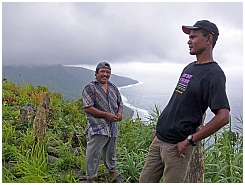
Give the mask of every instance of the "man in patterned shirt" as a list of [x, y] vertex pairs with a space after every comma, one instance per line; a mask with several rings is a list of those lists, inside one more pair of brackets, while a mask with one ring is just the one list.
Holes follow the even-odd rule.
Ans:
[[116, 148], [118, 133], [118, 121], [122, 120], [123, 105], [121, 96], [116, 86], [109, 81], [111, 73], [111, 68], [109, 63], [105, 62], [102, 62], [97, 65], [95, 73], [96, 79], [85, 86], [85, 87], [82, 93], [83, 108], [86, 113], [87, 118], [88, 122], [84, 133], [88, 136], [88, 139], [86, 153], [86, 177], [88, 183], [93, 182], [94, 177], [97, 177], [100, 160], [101, 153], [102, 153], [103, 161], [109, 172], [109, 182], [116, 177]]

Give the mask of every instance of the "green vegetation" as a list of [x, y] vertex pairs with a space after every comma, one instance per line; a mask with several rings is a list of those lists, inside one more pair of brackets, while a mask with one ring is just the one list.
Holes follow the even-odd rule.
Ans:
[[[66, 183], [85, 182], [85, 161], [86, 139], [83, 134], [86, 123], [86, 118], [84, 113], [81, 108], [82, 105], [81, 100], [63, 100], [61, 93], [50, 93], [47, 87], [41, 86], [36, 87], [26, 84], [21, 87], [4, 79], [2, 83], [2, 181], [5, 183], [28, 183], [33, 182], [44, 183]], [[242, 167], [243, 161], [242, 154], [243, 142], [242, 137], [235, 132], [231, 131], [230, 124], [219, 132], [207, 139], [204, 144], [205, 148], [205, 182], [242, 182], [243, 171]], [[117, 155], [118, 164], [117, 167], [118, 174], [124, 176], [128, 182], [138, 182], [139, 176], [144, 164], [155, 126], [155, 122], [160, 113], [157, 107], [149, 117], [149, 125], [147, 126], [142, 123], [140, 118], [133, 120], [126, 119], [120, 122], [120, 135], [118, 140]], [[50, 106], [53, 111], [48, 124], [48, 131], [43, 142], [38, 141], [33, 132], [32, 125], [28, 120], [23, 123], [19, 123], [20, 108], [31, 102], [37, 109], [39, 105], [44, 92], [49, 92], [51, 101]], [[102, 162], [99, 169], [99, 176], [94, 180], [97, 182], [107, 182], [108, 173]], [[50, 162], [50, 155], [55, 159], [55, 162]], [[242, 123], [242, 118], [237, 120]]]
[[[5, 78], [21, 86], [23, 82], [34, 85], [42, 84], [44, 86], [49, 88], [52, 92], [61, 92], [63, 99], [69, 99], [69, 100], [81, 98], [81, 91], [85, 86], [89, 82], [95, 79], [94, 70], [90, 70], [82, 67], [66, 67], [59, 64], [55, 65], [40, 65], [24, 66], [26, 65], [14, 66], [8, 65], [6, 66], [2, 65], [2, 78]], [[138, 83], [138, 81], [127, 77], [120, 76], [114, 75], [116, 74], [111, 74], [110, 81], [118, 87], [120, 87]]]
[[[238, 134], [242, 132], [242, 128], [237, 128], [237, 131], [231, 131], [231, 119], [230, 124], [226, 127], [223, 128], [223, 131], [215, 134], [211, 137], [206, 140], [205, 157], [205, 181], [208, 182], [229, 183], [230, 182], [235, 183], [239, 183], [243, 182], [242, 176], [243, 172], [243, 137]], [[243, 123], [242, 119], [236, 119], [241, 123]], [[209, 141], [212, 140], [212, 142]]]

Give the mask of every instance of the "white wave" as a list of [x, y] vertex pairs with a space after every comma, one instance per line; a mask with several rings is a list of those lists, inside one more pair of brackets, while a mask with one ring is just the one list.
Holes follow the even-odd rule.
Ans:
[[143, 84], [143, 82], [139, 82], [136, 84], [131, 84], [126, 86], [118, 87], [119, 90], [124, 88], [128, 88], [133, 86]]
[[[139, 117], [143, 122], [146, 121], [147, 121], [147, 119], [149, 116], [149, 112], [147, 110], [139, 108], [134, 106], [129, 103], [127, 98], [126, 97], [122, 95], [122, 92], [121, 94], [124, 105], [130, 108], [134, 111], [134, 115], [133, 115], [132, 119], [135, 119]], [[143, 84], [143, 82], [140, 82], [136, 84], [126, 85], [128, 86], [123, 86], [118, 88], [120, 92], [120, 89], [127, 88], [138, 85]]]
[[124, 105], [128, 107], [134, 111], [134, 115], [133, 115], [132, 119], [135, 119], [139, 117], [143, 122], [146, 121], [147, 121], [147, 119], [149, 116], [149, 112], [147, 110], [139, 108], [134, 106], [129, 103], [127, 98], [121, 94], [122, 100]]

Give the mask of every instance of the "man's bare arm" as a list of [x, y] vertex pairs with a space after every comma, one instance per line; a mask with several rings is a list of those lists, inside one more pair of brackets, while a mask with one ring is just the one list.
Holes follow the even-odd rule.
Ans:
[[108, 112], [98, 110], [98, 109], [92, 106], [84, 108], [84, 111], [92, 116], [99, 118], [105, 118], [111, 122], [114, 122], [119, 120], [119, 117], [118, 116]]

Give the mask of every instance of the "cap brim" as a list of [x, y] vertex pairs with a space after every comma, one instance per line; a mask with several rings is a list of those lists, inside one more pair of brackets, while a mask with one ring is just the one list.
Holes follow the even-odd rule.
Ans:
[[196, 29], [201, 29], [199, 27], [189, 26], [182, 26], [182, 29], [184, 33], [189, 34], [190, 34], [190, 31]]

